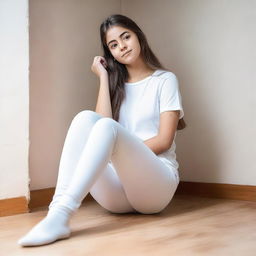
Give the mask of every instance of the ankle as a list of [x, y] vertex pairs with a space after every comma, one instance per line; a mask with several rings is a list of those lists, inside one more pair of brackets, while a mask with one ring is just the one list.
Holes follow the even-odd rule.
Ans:
[[67, 207], [66, 207], [62, 205], [56, 205], [53, 207], [51, 207], [47, 214], [46, 218], [49, 220], [55, 219], [53, 220], [58, 220], [58, 222], [63, 224], [65, 225], [69, 225], [69, 222], [74, 213], [74, 212]]

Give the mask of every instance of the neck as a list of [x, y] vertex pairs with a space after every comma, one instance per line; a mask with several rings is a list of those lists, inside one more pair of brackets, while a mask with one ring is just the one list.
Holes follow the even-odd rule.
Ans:
[[143, 61], [141, 57], [139, 57], [134, 63], [126, 65], [127, 70], [129, 75], [127, 83], [128, 82], [135, 82], [141, 80], [146, 77], [150, 75], [154, 72], [154, 70], [148, 67], [144, 61]]

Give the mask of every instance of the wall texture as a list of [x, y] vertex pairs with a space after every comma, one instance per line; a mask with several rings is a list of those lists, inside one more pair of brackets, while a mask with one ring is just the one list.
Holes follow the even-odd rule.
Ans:
[[99, 25], [105, 17], [115, 12], [120, 12], [120, 0], [108, 0], [107, 3], [103, 0], [49, 1], [34, 0], [30, 2], [30, 58], [30, 137], [31, 143], [29, 153], [30, 157], [29, 166], [31, 180], [30, 189], [32, 190], [46, 188], [55, 186], [61, 153], [67, 131], [74, 116], [79, 112], [85, 109], [89, 109], [94, 110], [99, 86], [99, 82], [96, 76], [91, 70], [91, 66], [94, 56], [101, 55], [99, 31]]
[[0, 3], [0, 121], [0, 195], [0, 199], [4, 199], [24, 196], [29, 197], [28, 176], [28, 159], [29, 137], [29, 84], [28, 77], [29, 69], [28, 30], [28, 0], [1, 0]]
[[256, 150], [256, 69], [256, 53], [255, 49], [256, 41], [255, 25], [256, 21], [256, 1], [250, 0], [213, 0], [162, 0], [156, 1], [138, 0], [121, 0], [122, 13], [136, 20], [140, 24], [148, 38], [153, 50], [162, 62], [178, 76], [182, 95], [185, 114], [184, 118], [188, 125], [185, 130], [178, 132], [176, 139], [177, 149], [177, 158], [180, 164], [180, 175], [182, 181], [188, 181], [236, 184], [256, 185], [256, 164], [255, 160]]

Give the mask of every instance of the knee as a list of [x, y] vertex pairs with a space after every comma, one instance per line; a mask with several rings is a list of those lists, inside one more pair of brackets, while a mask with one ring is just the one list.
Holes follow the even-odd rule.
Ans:
[[72, 119], [75, 120], [90, 120], [95, 121], [101, 118], [101, 116], [95, 112], [91, 110], [85, 110], [81, 111], [75, 115], [76, 116]]
[[103, 117], [105, 118], [102, 118], [94, 125], [101, 128], [99, 129], [103, 129], [105, 131], [109, 131], [109, 130], [114, 128], [116, 123], [116, 121], [111, 118], [107, 117]]

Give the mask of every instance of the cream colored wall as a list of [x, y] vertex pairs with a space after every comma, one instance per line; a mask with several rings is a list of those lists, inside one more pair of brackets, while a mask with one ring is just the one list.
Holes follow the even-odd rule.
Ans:
[[28, 74], [29, 60], [28, 37], [28, 0], [1, 0], [0, 3], [0, 160], [0, 200], [3, 199], [18, 197], [29, 197], [28, 162], [29, 134], [29, 87]]
[[161, 0], [155, 1], [139, 0], [122, 0], [122, 13], [136, 20], [144, 30], [154, 51], [161, 61], [178, 76], [182, 95], [185, 114], [184, 118], [189, 126], [183, 131], [179, 132], [176, 139], [177, 147], [177, 157], [180, 164], [180, 175], [182, 181], [206, 182], [236, 184], [256, 185], [256, 165], [255, 161], [256, 151], [256, 85], [256, 53], [255, 49], [256, 41], [255, 25], [256, 21], [256, 1], [244, 0], [229, 1], [217, 0], [206, 0], [202, 1], [196, 0]]
[[99, 25], [105, 17], [113, 13], [120, 12], [120, 0], [108, 0], [107, 5], [105, 0], [89, 0], [71, 1], [67, 0], [57, 1], [48, 1], [34, 0], [30, 2], [30, 47], [30, 138], [31, 142], [30, 149], [30, 170], [31, 184], [30, 189], [32, 190], [50, 187], [54, 187], [56, 183], [59, 162], [62, 149], [68, 128], [74, 116], [82, 110], [87, 109], [94, 110], [99, 86], [97, 77], [91, 71], [91, 66], [94, 56], [101, 55], [99, 31]]
[[256, 148], [254, 141], [256, 132], [255, 118], [255, 85], [256, 80], [254, 68], [256, 64], [254, 45], [256, 37], [253, 28], [256, 21], [255, 12], [255, 1], [242, 0], [230, 1], [163, 0], [153, 1], [140, 0], [84, 1], [48, 1], [32, 0], [30, 4], [30, 136], [31, 143], [30, 152], [30, 164], [31, 190], [55, 186], [60, 156], [67, 130], [74, 115], [84, 109], [94, 109], [98, 88], [98, 80], [90, 70], [93, 57], [101, 53], [99, 37], [99, 25], [104, 18], [111, 14], [120, 12], [133, 18], [143, 29], [153, 50], [165, 66], [172, 69], [179, 78], [186, 120], [188, 127], [178, 133], [176, 141], [181, 180], [188, 181], [256, 185], [255, 163], [254, 159]]

